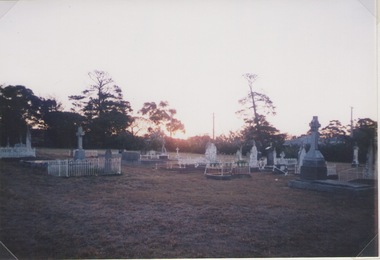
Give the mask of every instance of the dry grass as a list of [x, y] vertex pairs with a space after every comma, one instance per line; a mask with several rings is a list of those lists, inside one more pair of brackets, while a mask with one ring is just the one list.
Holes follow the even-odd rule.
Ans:
[[[343, 196], [304, 190], [290, 189], [287, 184], [289, 180], [296, 179], [294, 175], [283, 176], [270, 173], [253, 173], [251, 178], [243, 178], [226, 181], [218, 181], [205, 178], [200, 171], [181, 173], [175, 171], [155, 170], [150, 167], [123, 165], [123, 174], [118, 176], [63, 178], [47, 176], [45, 170], [22, 167], [17, 161], [2, 160], [0, 167], [0, 220], [0, 239], [19, 259], [70, 258], [158, 258], [243, 257], [356, 256], [377, 231], [377, 205], [376, 196], [364, 197]], [[59, 156], [60, 151], [45, 151], [38, 154]]]

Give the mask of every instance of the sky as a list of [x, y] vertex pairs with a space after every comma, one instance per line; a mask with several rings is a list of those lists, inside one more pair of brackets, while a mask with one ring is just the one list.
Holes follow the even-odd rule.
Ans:
[[246, 73], [258, 74], [258, 78], [253, 84], [253, 89], [270, 97], [276, 107], [276, 115], [267, 118], [270, 123], [282, 132], [291, 135], [301, 135], [307, 132], [313, 116], [318, 116], [322, 128], [332, 120], [340, 120], [344, 126], [350, 123], [352, 106], [354, 119], [369, 117], [377, 121], [377, 48], [376, 28], [377, 22], [373, 0], [173, 0], [45, 1], [0, 1], [0, 85], [23, 85], [42, 97], [54, 97], [64, 104], [66, 110], [70, 109], [69, 95], [80, 94], [91, 82], [88, 73], [94, 70], [102, 70], [108, 72], [130, 103], [135, 112], [142, 108], [144, 102], [168, 101], [171, 108], [177, 109], [177, 118], [184, 123], [187, 135], [176, 135], [180, 137], [208, 134], [212, 137], [214, 113], [215, 136], [239, 130], [244, 126], [244, 120], [235, 113], [242, 108], [238, 100], [248, 95], [248, 82], [242, 75]]

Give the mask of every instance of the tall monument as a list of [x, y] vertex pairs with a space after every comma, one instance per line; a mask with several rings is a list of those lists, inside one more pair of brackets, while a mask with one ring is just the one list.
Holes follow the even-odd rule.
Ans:
[[311, 123], [309, 125], [311, 129], [311, 145], [309, 150], [306, 154], [304, 158], [302, 163], [300, 175], [301, 179], [310, 180], [322, 180], [327, 179], [327, 168], [325, 160], [318, 148], [318, 144], [319, 134], [318, 129], [321, 125], [319, 124], [317, 116], [313, 116]]
[[83, 137], [85, 134], [81, 125], [80, 127], [79, 125], [78, 129], [77, 133], [76, 133], [78, 145], [78, 149], [74, 151], [74, 159], [77, 160], [81, 160], [85, 159], [85, 152], [83, 148]]

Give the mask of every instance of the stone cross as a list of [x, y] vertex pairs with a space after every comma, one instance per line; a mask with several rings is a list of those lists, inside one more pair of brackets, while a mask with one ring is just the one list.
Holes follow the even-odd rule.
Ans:
[[300, 171], [300, 175], [301, 179], [308, 180], [323, 180], [327, 179], [327, 167], [325, 159], [321, 153], [318, 148], [318, 140], [319, 136], [318, 129], [321, 125], [319, 124], [317, 116], [313, 116], [313, 118], [309, 125], [310, 126], [311, 134], [310, 145], [311, 145], [309, 150], [306, 154], [303, 161], [302, 160], [302, 165]]
[[312, 151], [318, 150], [318, 140], [319, 136], [318, 129], [321, 125], [320, 124], [318, 121], [318, 117], [317, 116], [313, 116], [313, 118], [309, 125], [310, 126], [311, 134], [311, 144], [310, 151], [314, 152]]
[[78, 138], [78, 149], [83, 149], [83, 137], [85, 134], [82, 128], [82, 126], [79, 126], [76, 135]]

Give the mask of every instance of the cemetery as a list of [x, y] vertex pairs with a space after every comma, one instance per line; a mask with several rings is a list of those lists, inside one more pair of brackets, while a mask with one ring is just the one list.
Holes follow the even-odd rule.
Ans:
[[[206, 258], [299, 257], [349, 257], [378, 255], [378, 204], [377, 123], [369, 118], [357, 119], [356, 128], [346, 132], [336, 119], [322, 129], [317, 115], [312, 117], [307, 134], [293, 138], [281, 132], [269, 123], [261, 113], [262, 108], [275, 109], [268, 96], [252, 91], [252, 84], [257, 75], [248, 73], [243, 75], [249, 81], [250, 91], [247, 97], [250, 114], [241, 130], [216, 137], [207, 135], [190, 137], [186, 140], [173, 138], [172, 133], [186, 129], [176, 117], [176, 111], [165, 102], [145, 102], [137, 117], [132, 117], [130, 103], [122, 99], [121, 90], [115, 85], [102, 88], [113, 81], [104, 71], [94, 71], [91, 75], [95, 83], [78, 95], [70, 96], [79, 112], [62, 111], [55, 100], [39, 98], [23, 86], [0, 86], [1, 109], [0, 134], [0, 257], [7, 252], [20, 259], [121, 258]], [[256, 106], [255, 101], [259, 103], [252, 116], [251, 108]], [[145, 134], [137, 135], [140, 129], [145, 129]]]
[[19, 258], [131, 258], [248, 257], [372, 256], [377, 254], [377, 159], [377, 155], [369, 150], [367, 165], [357, 165], [357, 151], [353, 150], [353, 164], [326, 162], [318, 147], [318, 117], [312, 117], [310, 147], [307, 152], [304, 145], [300, 146], [297, 158], [287, 158], [283, 150], [278, 156], [275, 148], [270, 145], [266, 157], [260, 157], [254, 141], [248, 153], [243, 155], [240, 148], [234, 155], [221, 155], [212, 141], [206, 145], [204, 154], [182, 154], [179, 149], [168, 152], [163, 141], [160, 151], [151, 150], [144, 153], [140, 151], [94, 150], [87, 152], [83, 145], [84, 132], [80, 126], [76, 131], [77, 149], [70, 151], [63, 149], [37, 149], [35, 154], [3, 158], [0, 167], [1, 195], [0, 199], [2, 224], [1, 231], [2, 242]]

